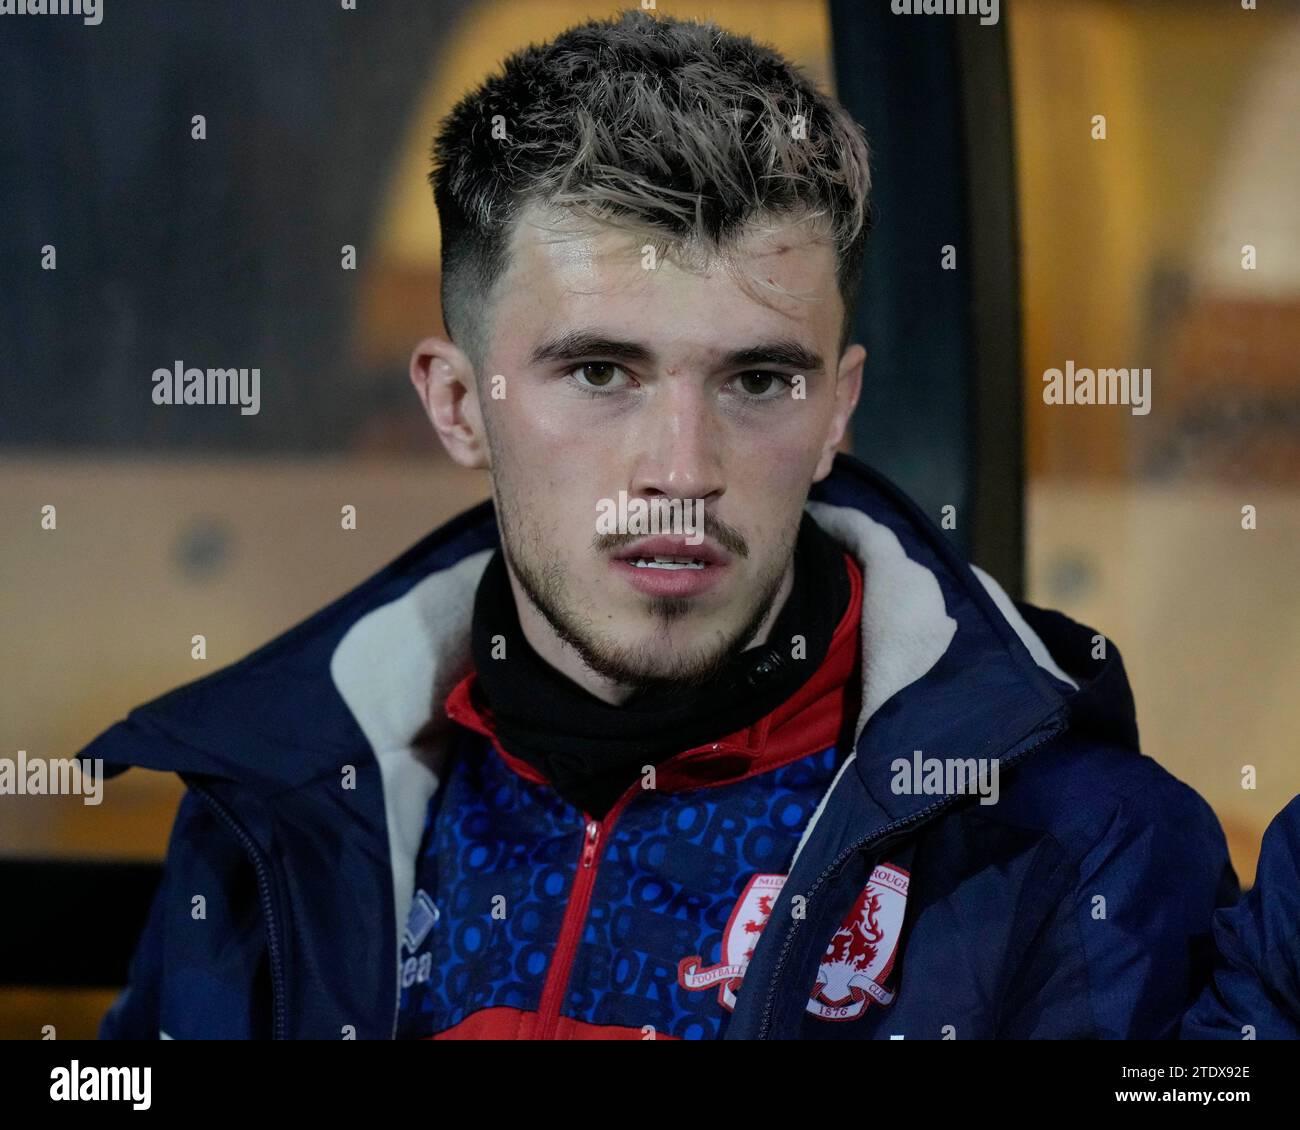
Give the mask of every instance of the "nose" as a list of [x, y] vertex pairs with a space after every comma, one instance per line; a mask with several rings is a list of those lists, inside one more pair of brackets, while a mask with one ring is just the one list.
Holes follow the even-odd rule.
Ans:
[[700, 498], [712, 503], [725, 492], [725, 484], [722, 471], [725, 455], [723, 434], [709, 409], [706, 394], [697, 381], [687, 378], [663, 381], [638, 415], [636, 438], [639, 446], [630, 493], [633, 497]]

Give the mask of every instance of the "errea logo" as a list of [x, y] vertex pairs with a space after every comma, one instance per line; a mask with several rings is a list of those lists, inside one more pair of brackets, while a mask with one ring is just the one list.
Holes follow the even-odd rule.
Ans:
[[75, 1058], [68, 1067], [55, 1067], [51, 1072], [50, 1097], [52, 1101], [130, 1101], [135, 1110], [148, 1110], [151, 1104], [151, 1067], [81, 1067]]

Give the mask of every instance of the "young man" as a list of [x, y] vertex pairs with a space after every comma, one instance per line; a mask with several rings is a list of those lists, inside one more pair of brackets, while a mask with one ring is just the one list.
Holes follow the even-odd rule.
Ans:
[[[1132, 700], [1119, 655], [1109, 641], [1060, 615], [1014, 604], [992, 579], [958, 559], [929, 520], [889, 482], [836, 450], [859, 395], [865, 351], [846, 337], [866, 230], [869, 154], [854, 122], [776, 53], [715, 28], [632, 12], [524, 50], [448, 115], [436, 143], [433, 181], [443, 234], [443, 302], [449, 334], [419, 343], [410, 373], [436, 433], [458, 464], [491, 469], [492, 499], [448, 523], [348, 595], [237, 665], [137, 710], [82, 755], [178, 771], [189, 785], [129, 988], [105, 1019], [103, 1035], [419, 1038], [823, 1038], [1160, 1037], [1172, 1034], [1203, 981], [1211, 913], [1238, 893], [1219, 825], [1202, 799], [1138, 751]], [[648, 531], [636, 516], [669, 512], [678, 524]]]

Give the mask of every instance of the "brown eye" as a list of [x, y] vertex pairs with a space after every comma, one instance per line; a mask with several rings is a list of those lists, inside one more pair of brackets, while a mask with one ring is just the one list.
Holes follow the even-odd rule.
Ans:
[[[742, 386], [748, 394], [757, 396], [769, 391], [773, 380], [773, 374], [757, 372], [741, 375]], [[757, 382], [757, 388], [752, 382]]]
[[578, 371], [585, 377], [589, 384], [599, 387], [604, 387], [610, 383], [617, 367], [609, 363], [586, 363], [578, 367]]
[[775, 391], [775, 386], [786, 383], [779, 374], [768, 372], [756, 371], [740, 375], [741, 390], [748, 396], [764, 399], [771, 399], [770, 394]]

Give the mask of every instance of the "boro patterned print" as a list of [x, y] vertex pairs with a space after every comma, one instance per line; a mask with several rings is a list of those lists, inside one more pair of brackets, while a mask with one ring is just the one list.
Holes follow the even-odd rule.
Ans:
[[[544, 784], [525, 780], [491, 746], [484, 755], [460, 757], [427, 828], [415, 885], [436, 907], [436, 921], [414, 950], [403, 949], [404, 969], [398, 1037], [458, 1036], [457, 1027], [475, 1014], [540, 1036], [574, 1024], [625, 1029], [629, 1038], [717, 1039], [722, 1034], [751, 951], [803, 831], [836, 772], [838, 753], [832, 746], [769, 772], [724, 785], [671, 794], [634, 787], [602, 822], [590, 821]], [[685, 954], [693, 964], [712, 967], [701, 984], [679, 976]]]

